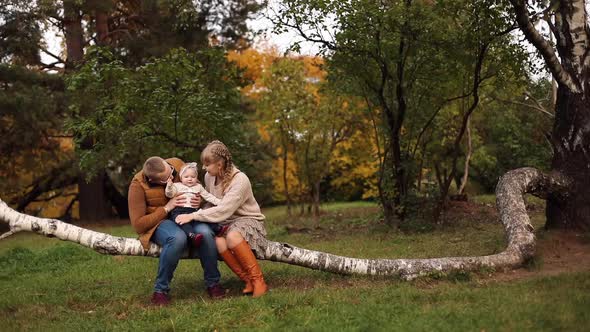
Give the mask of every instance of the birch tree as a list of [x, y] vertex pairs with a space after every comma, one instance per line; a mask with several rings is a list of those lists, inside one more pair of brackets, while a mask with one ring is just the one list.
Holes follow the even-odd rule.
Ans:
[[[588, 0], [563, 0], [543, 2], [547, 7], [535, 12], [533, 8], [533, 1], [519, 0], [510, 0], [516, 21], [527, 40], [537, 49], [558, 85], [554, 124], [550, 140], [553, 148], [553, 156], [551, 164], [552, 175], [566, 180], [557, 192], [547, 192], [547, 228], [590, 229], [590, 165], [590, 30], [588, 16]], [[546, 17], [551, 35], [555, 38], [555, 45], [535, 27], [535, 23], [539, 17]]]
[[[523, 196], [526, 193], [541, 195], [548, 189], [559, 188], [565, 180], [553, 175], [546, 175], [533, 168], [522, 168], [507, 173], [500, 180], [496, 191], [498, 208], [500, 212], [500, 218], [505, 230], [507, 246], [504, 251], [492, 255], [468, 257], [448, 257], [424, 259], [364, 259], [348, 257], [296, 247], [287, 243], [280, 243], [269, 240], [265, 251], [257, 258], [341, 274], [383, 275], [410, 279], [436, 273], [448, 273], [454, 271], [476, 271], [483, 268], [496, 270], [519, 267], [535, 254], [535, 242], [534, 229], [527, 214]], [[152, 243], [148, 251], [144, 251], [139, 241], [135, 239], [113, 236], [82, 228], [53, 219], [43, 219], [19, 213], [0, 200], [0, 220], [10, 225], [10, 231], [0, 236], [0, 240], [20, 231], [29, 231], [56, 238], [81, 244], [103, 254], [158, 257], [161, 249]]]

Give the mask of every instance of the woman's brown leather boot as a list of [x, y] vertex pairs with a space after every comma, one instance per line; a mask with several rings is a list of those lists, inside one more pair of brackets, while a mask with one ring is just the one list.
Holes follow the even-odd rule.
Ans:
[[246, 272], [252, 284], [253, 288], [253, 292], [252, 297], [256, 298], [261, 296], [265, 294], [268, 289], [267, 285], [264, 280], [262, 272], [258, 263], [247, 241], [242, 241], [235, 247], [231, 249], [240, 264]]
[[253, 292], [253, 287], [248, 276], [248, 275], [231, 251], [232, 250], [227, 250], [220, 254], [220, 255], [226, 264], [241, 280], [245, 282], [245, 287], [242, 291], [243, 294], [249, 294]]

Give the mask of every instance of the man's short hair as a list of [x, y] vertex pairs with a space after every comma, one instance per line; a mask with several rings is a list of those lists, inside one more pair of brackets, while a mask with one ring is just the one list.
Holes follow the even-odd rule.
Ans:
[[154, 156], [149, 158], [145, 161], [145, 162], [143, 166], [143, 171], [145, 176], [149, 178], [153, 178], [166, 171], [166, 164], [164, 159], [160, 157]]

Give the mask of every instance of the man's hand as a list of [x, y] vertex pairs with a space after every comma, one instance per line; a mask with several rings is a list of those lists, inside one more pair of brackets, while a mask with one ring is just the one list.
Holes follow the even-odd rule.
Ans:
[[174, 206], [178, 207], [180, 206], [184, 206], [187, 200], [185, 196], [184, 195], [180, 195], [175, 197], [174, 196], [175, 201], [175, 205]]
[[182, 204], [178, 205], [178, 201], [182, 198], [178, 196], [177, 197], [171, 198], [164, 207], [166, 211], [170, 212], [173, 208], [177, 206], [182, 206]]
[[[196, 193], [193, 197], [190, 198], [190, 203], [191, 207], [195, 208], [199, 208], [200, 207], [201, 199], [200, 194]], [[174, 206], [184, 206], [187, 201], [187, 199], [185, 195], [175, 196], [176, 201]]]
[[177, 216], [175, 222], [180, 225], [182, 225], [192, 221], [193, 219], [191, 215], [192, 214], [182, 214]]

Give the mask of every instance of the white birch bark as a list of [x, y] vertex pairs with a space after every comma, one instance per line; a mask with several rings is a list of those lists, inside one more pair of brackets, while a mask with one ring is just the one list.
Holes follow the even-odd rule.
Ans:
[[[535, 243], [534, 230], [527, 215], [523, 197], [524, 193], [532, 193], [540, 196], [567, 186], [564, 180], [551, 177], [533, 168], [522, 168], [506, 173], [499, 181], [496, 192], [501, 221], [505, 228], [508, 246], [504, 251], [495, 255], [466, 257], [448, 257], [424, 259], [362, 259], [342, 256], [300, 248], [284, 243], [269, 241], [265, 252], [258, 258], [291, 264], [319, 270], [343, 274], [386, 275], [409, 279], [434, 273], [446, 273], [457, 270], [466, 271], [473, 271], [483, 268], [502, 269], [520, 267], [525, 261], [533, 256], [535, 251]], [[75, 242], [104, 254], [159, 257], [160, 248], [153, 243], [148, 252], [144, 251], [137, 239], [117, 237], [79, 227], [53, 219], [44, 219], [26, 215], [13, 210], [0, 200], [0, 221], [9, 223], [11, 232], [29, 231], [63, 240]]]
[[459, 195], [462, 195], [464, 191], [469, 174], [469, 167], [470, 161], [472, 154], [472, 142], [470, 126], [470, 116], [467, 121], [466, 133], [467, 135], [467, 152], [465, 158], [464, 168], [464, 172], [458, 192]]
[[[552, 46], [541, 34], [534, 26], [528, 13], [527, 4], [527, 0], [509, 0], [514, 8], [516, 16], [516, 20], [521, 30], [529, 42], [540, 52], [553, 76], [559, 84], [568, 87], [571, 91], [576, 93], [580, 92], [581, 88], [572, 78], [570, 73], [568, 73], [562, 65], [557, 54]], [[571, 3], [577, 7], [581, 1], [582, 5], [586, 0], [572, 0]], [[555, 19], [559, 19], [559, 15], [557, 15]]]
[[49, 237], [55, 237], [61, 240], [75, 242], [103, 254], [158, 257], [160, 250], [159, 246], [152, 244], [149, 250], [145, 252], [139, 241], [135, 239], [115, 236], [83, 228], [54, 219], [40, 218], [27, 215], [16, 211], [8, 206], [5, 202], [0, 199], [0, 220], [9, 224], [11, 234], [23, 231], [27, 231], [34, 232]]

